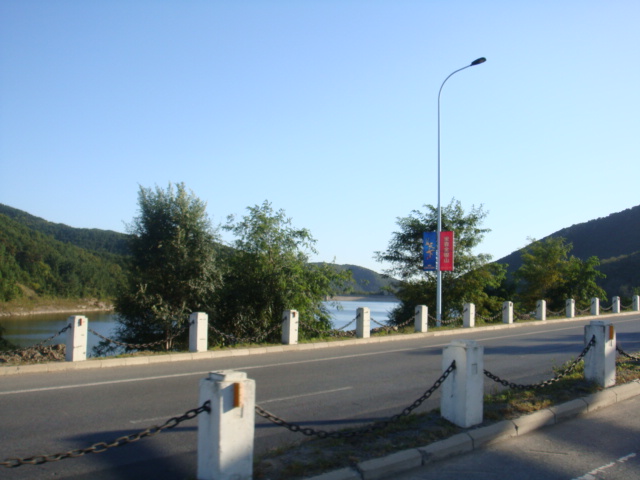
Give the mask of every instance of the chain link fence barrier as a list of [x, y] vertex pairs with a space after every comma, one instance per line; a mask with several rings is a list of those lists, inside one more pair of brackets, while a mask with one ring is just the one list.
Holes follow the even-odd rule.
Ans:
[[37, 349], [44, 346], [48, 342], [56, 338], [64, 333], [70, 329], [73, 325], [69, 324], [63, 328], [58, 332], [54, 334], [46, 339], [38, 343], [28, 347], [23, 347], [15, 350], [9, 351], [0, 351], [0, 356], [11, 356], [16, 355], [29, 350]]
[[187, 324], [173, 334], [166, 338], [153, 342], [137, 344], [121, 342], [107, 337], [92, 329], [88, 327], [88, 331], [93, 334], [105, 341], [128, 349], [143, 350], [160, 345], [164, 343], [171, 342], [176, 338], [185, 332], [190, 326], [192, 322]]
[[517, 384], [503, 379], [485, 369], [484, 372], [485, 376], [498, 383], [515, 390], [528, 390], [532, 389], [535, 390], [543, 388], [558, 381], [573, 371], [575, 368], [588, 352], [596, 343], [595, 335], [594, 335], [576, 359], [564, 370], [551, 379], [535, 384]]
[[16, 458], [9, 458], [0, 462], [0, 466], [10, 468], [14, 468], [26, 465], [38, 465], [50, 462], [55, 462], [70, 458], [75, 458], [94, 453], [101, 453], [113, 448], [123, 446], [160, 433], [165, 430], [173, 428], [185, 421], [192, 419], [204, 412], [210, 412], [210, 401], [205, 401], [203, 405], [195, 409], [189, 410], [180, 416], [170, 418], [163, 424], [159, 426], [154, 426], [139, 432], [120, 437], [110, 442], [99, 442], [94, 444], [87, 448], [75, 449], [60, 453], [41, 455], [35, 455], [30, 457]]
[[616, 348], [617, 353], [625, 357], [635, 361], [640, 361], [640, 357], [629, 354], [623, 351], [623, 349], [617, 345]]
[[331, 438], [335, 439], [344, 438], [350, 438], [367, 434], [383, 428], [394, 422], [408, 415], [425, 401], [437, 390], [456, 367], [454, 360], [451, 364], [428, 390], [420, 397], [407, 407], [400, 413], [393, 416], [386, 420], [380, 421], [358, 429], [342, 431], [333, 431], [319, 430], [309, 427], [304, 427], [298, 424], [286, 421], [274, 414], [269, 412], [258, 405], [255, 406], [255, 410], [258, 415], [268, 420], [277, 425], [296, 433], [301, 433], [306, 436], [316, 436], [320, 438]]

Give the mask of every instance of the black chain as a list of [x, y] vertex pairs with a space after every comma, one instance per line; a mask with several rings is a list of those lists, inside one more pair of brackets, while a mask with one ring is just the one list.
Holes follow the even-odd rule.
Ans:
[[0, 462], [0, 465], [8, 468], [13, 468], [25, 465], [37, 465], [49, 462], [55, 462], [69, 458], [74, 458], [94, 453], [101, 453], [109, 449], [129, 444], [160, 433], [164, 430], [174, 428], [184, 421], [192, 419], [204, 412], [210, 412], [210, 402], [208, 399], [202, 406], [188, 411], [178, 417], [172, 417], [160, 426], [154, 426], [140, 432], [120, 437], [110, 442], [99, 442], [89, 447], [80, 449], [76, 449], [60, 453], [45, 455], [39, 455], [23, 458], [10, 458]]
[[364, 435], [383, 428], [403, 417], [408, 416], [411, 412], [417, 408], [435, 392], [442, 384], [455, 368], [455, 361], [453, 361], [436, 382], [419, 398], [406, 408], [399, 414], [394, 415], [387, 420], [380, 421], [359, 429], [343, 431], [337, 431], [331, 432], [323, 430], [318, 430], [308, 427], [303, 427], [300, 425], [286, 421], [256, 405], [255, 408], [256, 413], [268, 420], [293, 432], [298, 432], [308, 436], [316, 436], [323, 439], [326, 438], [349, 438]]
[[107, 337], [88, 327], [89, 332], [90, 332], [104, 340], [115, 344], [116, 345], [134, 349], [141, 350], [151, 347], [157, 346], [164, 343], [171, 341], [180, 335], [188, 328], [189, 328], [190, 324], [187, 324], [175, 333], [167, 338], [152, 342], [141, 344], [133, 344], [121, 342], [115, 340]]
[[484, 369], [484, 374], [486, 376], [494, 381], [512, 389], [519, 390], [540, 389], [545, 387], [558, 381], [573, 371], [578, 364], [584, 357], [590, 349], [590, 348], [596, 344], [595, 334], [584, 349], [574, 361], [563, 371], [554, 377], [550, 379], [537, 384], [528, 384], [530, 385], [516, 384], [502, 379], [496, 375]]
[[40, 342], [29, 347], [26, 347], [11, 351], [6, 351], [0, 352], [0, 355], [13, 355], [28, 350], [37, 348], [42, 346], [46, 343], [61, 335], [73, 326], [69, 323], [66, 327], [62, 328], [59, 332]]
[[250, 343], [259, 342], [263, 340], [278, 329], [283, 324], [277, 324], [263, 333], [263, 334], [252, 337], [237, 337], [233, 335], [223, 332], [214, 327], [213, 325], [209, 324], [209, 329], [214, 333], [227, 339], [234, 343]]
[[636, 361], [640, 361], [640, 357], [635, 356], [627, 353], [622, 350], [619, 346], [616, 346], [616, 351], [623, 356]]

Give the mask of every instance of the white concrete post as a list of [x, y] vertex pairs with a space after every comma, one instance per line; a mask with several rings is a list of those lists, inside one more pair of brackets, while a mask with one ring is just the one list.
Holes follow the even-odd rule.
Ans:
[[621, 311], [621, 306], [620, 297], [618, 296], [614, 296], [612, 302], [612, 313], [620, 313]]
[[442, 364], [443, 371], [449, 367], [452, 361], [456, 361], [456, 368], [449, 376], [442, 385], [441, 406], [441, 413], [442, 417], [461, 427], [466, 428], [482, 423], [483, 419], [483, 388], [484, 382], [483, 349], [476, 341], [468, 340], [456, 340], [444, 348]]
[[636, 295], [632, 297], [633, 311], [640, 311], [640, 296]]
[[250, 480], [252, 476], [254, 439], [255, 431], [255, 381], [247, 378], [246, 373], [234, 371], [209, 372], [208, 377], [200, 380], [200, 406], [210, 400], [210, 412], [201, 413], [198, 417], [198, 436], [197, 480]]
[[361, 307], [357, 309], [356, 324], [356, 334], [357, 338], [370, 338], [370, 309], [367, 307]]
[[423, 333], [428, 331], [428, 307], [424, 305], [418, 305], [415, 309], [415, 332], [419, 332]]
[[506, 324], [512, 324], [513, 322], [513, 302], [509, 301], [507, 301], [503, 303], [502, 314], [502, 322]]
[[282, 337], [282, 343], [286, 345], [293, 345], [298, 344], [299, 316], [298, 311], [294, 310], [286, 310], [283, 314]]
[[598, 316], [600, 313], [600, 303], [599, 298], [595, 297], [591, 299], [591, 309], [590, 313], [594, 316]]
[[195, 312], [190, 314], [189, 321], [190, 324], [189, 329], [189, 352], [203, 352], [208, 350], [208, 315], [203, 312]]
[[69, 330], [67, 330], [65, 359], [72, 362], [81, 361], [85, 361], [87, 357], [88, 317], [84, 316], [68, 316], [68, 321], [71, 326]]
[[463, 311], [463, 328], [471, 328], [475, 326], [475, 304], [471, 303], [465, 303]]
[[567, 299], [566, 302], [566, 317], [569, 318], [574, 318], [575, 316], [575, 300], [573, 299]]
[[546, 321], [546, 310], [547, 312], [546, 304], [546, 300], [540, 300], [537, 302], [536, 313], [536, 320], [545, 321]]
[[585, 379], [594, 381], [602, 387], [607, 387], [615, 385], [616, 381], [616, 336], [613, 324], [609, 321], [591, 321], [589, 325], [585, 325], [584, 341], [586, 345], [595, 334], [596, 341], [595, 345], [590, 348], [584, 358], [584, 371]]

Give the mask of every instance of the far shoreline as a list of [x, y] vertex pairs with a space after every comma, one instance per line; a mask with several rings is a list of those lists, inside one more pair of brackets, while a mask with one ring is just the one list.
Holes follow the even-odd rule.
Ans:
[[396, 296], [388, 295], [337, 295], [327, 299], [326, 301], [356, 301], [379, 302], [399, 302]]

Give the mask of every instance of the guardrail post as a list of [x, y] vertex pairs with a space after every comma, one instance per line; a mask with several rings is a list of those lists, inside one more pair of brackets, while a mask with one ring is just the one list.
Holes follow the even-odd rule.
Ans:
[[633, 311], [640, 311], [640, 296], [636, 295], [632, 297], [632, 307]]
[[483, 419], [483, 390], [484, 380], [483, 347], [473, 340], [455, 340], [443, 349], [442, 367], [444, 371], [455, 361], [457, 366], [442, 385], [441, 405], [440, 409], [442, 417], [461, 427], [466, 428], [482, 423]]
[[471, 328], [475, 326], [475, 304], [471, 303], [465, 303], [463, 310], [463, 328]]
[[512, 324], [513, 322], [513, 302], [509, 301], [507, 301], [503, 303], [502, 312], [502, 322], [506, 324]]
[[246, 377], [246, 372], [228, 371], [209, 372], [208, 377], [200, 380], [200, 406], [210, 400], [210, 413], [204, 412], [198, 416], [198, 433], [197, 480], [250, 480], [252, 476], [254, 439], [255, 431], [255, 381]]
[[547, 310], [546, 305], [546, 301], [544, 300], [540, 300], [537, 302], [536, 311], [536, 320], [545, 321], [546, 321], [546, 312]]
[[619, 295], [612, 298], [612, 313], [620, 313], [621, 311], [621, 304]]
[[298, 311], [294, 310], [286, 310], [283, 315], [282, 338], [282, 343], [286, 345], [294, 345], [298, 344], [299, 322], [299, 318]]
[[428, 331], [428, 307], [424, 305], [418, 305], [415, 309], [415, 332], [423, 333]]
[[195, 312], [190, 314], [189, 321], [190, 324], [189, 329], [189, 352], [200, 352], [207, 351], [208, 347], [208, 315], [203, 312]]
[[600, 313], [600, 302], [599, 298], [595, 297], [594, 296], [591, 300], [591, 309], [590, 313], [594, 316], [598, 316]]
[[87, 316], [71, 316], [67, 318], [71, 328], [67, 330], [65, 359], [70, 362], [83, 361], [87, 359], [88, 320]]
[[356, 334], [357, 338], [370, 338], [370, 309], [367, 307], [361, 307], [357, 309], [356, 324]]
[[595, 345], [590, 348], [584, 358], [584, 373], [585, 379], [594, 381], [602, 387], [607, 387], [615, 385], [616, 381], [616, 334], [613, 324], [609, 321], [591, 321], [589, 325], [585, 325], [585, 330], [584, 337], [585, 345], [595, 336]]
[[575, 300], [573, 299], [567, 299], [566, 302], [566, 317], [569, 318], [574, 318], [575, 316]]

